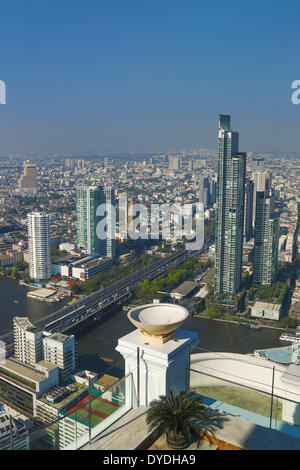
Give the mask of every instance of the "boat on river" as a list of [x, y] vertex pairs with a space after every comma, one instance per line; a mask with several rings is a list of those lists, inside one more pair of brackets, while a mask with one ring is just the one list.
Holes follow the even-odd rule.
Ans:
[[259, 324], [255, 323], [251, 323], [250, 326], [250, 328], [256, 330], [260, 330], [261, 328], [261, 326]]

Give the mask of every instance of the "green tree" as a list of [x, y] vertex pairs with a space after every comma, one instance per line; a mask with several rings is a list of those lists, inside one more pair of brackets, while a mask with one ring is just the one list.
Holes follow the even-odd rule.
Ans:
[[297, 320], [288, 316], [284, 316], [280, 321], [280, 324], [284, 326], [286, 328], [296, 328], [297, 326]]
[[204, 311], [206, 307], [205, 306], [205, 299], [203, 298], [202, 297], [196, 305], [195, 310], [196, 313], [200, 313]]
[[14, 267], [11, 272], [11, 274], [13, 278], [17, 279], [21, 276], [19, 276], [19, 272], [17, 268], [18, 267]]
[[209, 318], [218, 318], [220, 317], [222, 313], [220, 308], [219, 307], [214, 305], [210, 305], [208, 308], [207, 313], [206, 313]]
[[79, 295], [81, 292], [81, 287], [77, 284], [73, 284], [71, 287], [71, 292], [76, 295]]

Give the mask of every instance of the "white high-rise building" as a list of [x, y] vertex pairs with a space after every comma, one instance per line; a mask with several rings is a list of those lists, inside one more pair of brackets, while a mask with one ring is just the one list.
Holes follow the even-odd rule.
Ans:
[[50, 232], [50, 216], [47, 214], [38, 212], [34, 212], [27, 215], [28, 237], [29, 261], [29, 274], [32, 279], [40, 280], [51, 278], [51, 255]]
[[34, 326], [27, 317], [15, 317], [13, 321], [14, 341], [14, 352], [15, 358], [21, 362], [31, 365], [35, 364], [42, 360], [42, 347], [43, 335], [42, 331]]
[[46, 336], [46, 333], [44, 331], [43, 348], [43, 357], [45, 361], [57, 365], [59, 369], [60, 383], [66, 383], [75, 369], [76, 363], [76, 346], [75, 339], [74, 335], [67, 335], [60, 333], [56, 333]]
[[76, 344], [74, 335], [68, 335], [57, 332], [51, 333], [44, 331], [32, 324], [28, 317], [15, 317], [13, 321], [14, 341], [14, 357], [22, 363], [34, 366], [41, 361], [53, 364], [58, 367], [60, 384], [68, 381], [76, 366], [76, 357], [77, 355]]

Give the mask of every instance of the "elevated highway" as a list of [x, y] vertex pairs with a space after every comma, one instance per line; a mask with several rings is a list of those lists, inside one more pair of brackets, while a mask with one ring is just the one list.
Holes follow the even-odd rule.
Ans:
[[[166, 257], [156, 261], [148, 266], [139, 270], [134, 273], [129, 275], [105, 288], [103, 288], [82, 299], [71, 306], [66, 306], [40, 320], [35, 322], [35, 326], [51, 333], [58, 332], [65, 332], [85, 321], [91, 315], [95, 315], [100, 319], [102, 311], [108, 307], [108, 306], [123, 300], [131, 294], [136, 286], [147, 279], [150, 280], [169, 270], [172, 266], [191, 256], [195, 256], [195, 252], [190, 252], [182, 249]], [[1, 340], [5, 342], [8, 356], [13, 349], [13, 331], [0, 337]]]

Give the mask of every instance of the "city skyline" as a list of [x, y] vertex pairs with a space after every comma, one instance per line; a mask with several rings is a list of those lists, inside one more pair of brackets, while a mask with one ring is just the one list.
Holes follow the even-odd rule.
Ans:
[[[0, 450], [106, 450], [102, 464], [178, 464], [177, 450], [185, 449], [181, 463], [199, 463], [198, 450], [300, 450], [300, 149], [299, 142], [300, 84], [298, 49], [300, 4], [296, 0], [230, 1], [166, 0], [139, 1], [12, 0], [1, 5], [0, 143]], [[128, 453], [142, 450], [142, 459], [136, 456], [114, 457], [114, 450]]]

